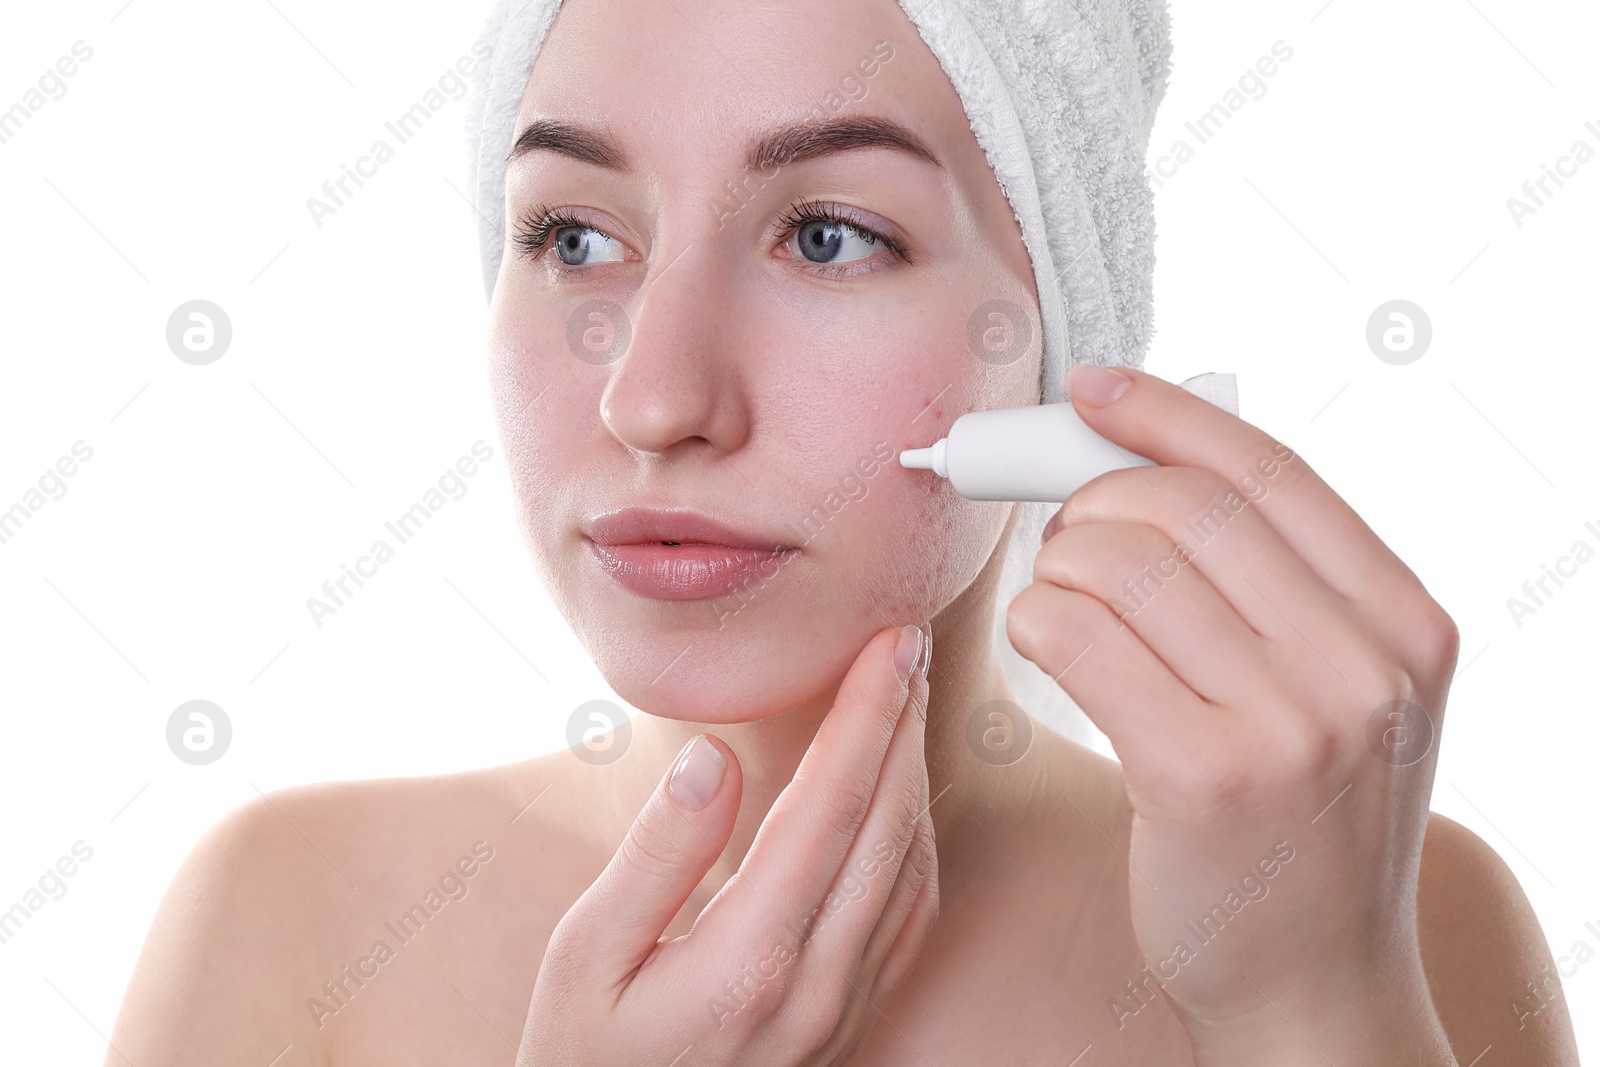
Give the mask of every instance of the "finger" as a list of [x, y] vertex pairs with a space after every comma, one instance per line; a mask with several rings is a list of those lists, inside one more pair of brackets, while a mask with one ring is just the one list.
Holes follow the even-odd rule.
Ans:
[[[911, 691], [909, 673], [919, 666], [913, 657], [924, 637], [916, 626], [881, 630], [866, 646], [846, 674], [836, 697], [792, 779], [776, 799], [756, 835], [740, 869], [760, 872], [756, 879], [767, 893], [730, 899], [725, 907], [708, 909], [704, 920], [708, 928], [739, 938], [790, 936], [790, 926], [822, 902], [855, 840], [876, 789], [877, 780]], [[896, 662], [905, 664], [909, 677], [900, 679]]]
[[1158, 776], [1216, 739], [1213, 734], [1225, 724], [1224, 713], [1209, 704], [1178, 677], [1131, 628], [1122, 626], [1108, 606], [1090, 594], [1036, 581], [1024, 588], [1007, 607], [1006, 632], [1016, 650], [1051, 676], [1108, 738], [1124, 764], [1124, 774], [1131, 780], [1138, 771]]
[[[874, 1004], [878, 1003], [899, 985], [923, 949], [939, 916], [940, 900], [937, 870], [937, 854], [935, 849], [929, 875], [923, 882], [910, 911], [873, 977], [869, 1000]], [[870, 969], [863, 973], [874, 974]]]
[[1248, 626], [1285, 653], [1309, 653], [1320, 665], [1323, 659], [1336, 667], [1365, 649], [1357, 638], [1357, 607], [1330, 586], [1282, 537], [1255, 506], [1238, 495], [1231, 483], [1212, 472], [1190, 467], [1160, 467], [1112, 472], [1082, 487], [1064, 507], [1062, 536], [1074, 527], [1104, 523], [1148, 523], [1184, 547], [1194, 567]]
[[[1371, 602], [1405, 589], [1420, 589], [1421, 582], [1345, 501], [1312, 470], [1303, 457], [1255, 426], [1157, 376], [1131, 368], [1106, 369], [1080, 363], [1067, 374], [1075, 410], [1094, 430], [1116, 443], [1161, 465], [1203, 467], [1230, 481], [1257, 504], [1261, 512], [1286, 541], [1328, 584], [1350, 599]], [[1121, 395], [1102, 407], [1088, 403], [1094, 371], [1124, 376], [1133, 382]]]
[[909, 704], [900, 719], [865, 819], [827, 894], [817, 903], [818, 929], [802, 958], [808, 972], [824, 983], [838, 981], [838, 975], [870, 975], [864, 963], [870, 955], [880, 954], [900, 928], [932, 864], [933, 835], [929, 809], [925, 738], [928, 681], [919, 673], [913, 676]]
[[[881, 979], [885, 965], [897, 947], [906, 943], [908, 928], [916, 918], [919, 904], [926, 909], [926, 901], [931, 893], [936, 913], [937, 902], [938, 858], [931, 824], [925, 816], [918, 821], [912, 841], [903, 858], [888, 900], [856, 964], [856, 983], [863, 992], [886, 988]], [[913, 929], [910, 936], [920, 944], [921, 935]]]
[[1033, 580], [1091, 594], [1107, 605], [1186, 685], [1213, 703], [1235, 707], [1248, 706], [1262, 693], [1262, 680], [1269, 677], [1266, 642], [1198, 569], [1188, 551], [1154, 526], [1132, 521], [1087, 521], [1071, 523], [1041, 548], [1034, 563]]
[[603, 976], [615, 980], [632, 973], [657, 946], [659, 938], [726, 846], [732, 832], [742, 792], [742, 776], [737, 759], [724, 741], [703, 733], [690, 740], [669, 767], [604, 870], [564, 916], [553, 939]]

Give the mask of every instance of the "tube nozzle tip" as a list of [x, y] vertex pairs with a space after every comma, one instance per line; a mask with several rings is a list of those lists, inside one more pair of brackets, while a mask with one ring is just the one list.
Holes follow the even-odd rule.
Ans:
[[924, 448], [904, 450], [900, 452], [899, 459], [902, 467], [916, 469], [934, 469], [934, 448]]

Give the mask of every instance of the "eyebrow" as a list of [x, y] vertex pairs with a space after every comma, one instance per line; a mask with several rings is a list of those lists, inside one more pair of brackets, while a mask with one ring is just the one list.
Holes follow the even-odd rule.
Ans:
[[[745, 165], [748, 170], [762, 171], [852, 150], [867, 148], [886, 148], [899, 151], [944, 169], [940, 160], [916, 133], [896, 121], [875, 117], [822, 120], [801, 120], [772, 129], [751, 143], [746, 152]], [[541, 119], [532, 122], [517, 139], [507, 160], [507, 164], [536, 151], [547, 151], [614, 171], [625, 172], [633, 166], [618, 141], [607, 132], [557, 120]]]

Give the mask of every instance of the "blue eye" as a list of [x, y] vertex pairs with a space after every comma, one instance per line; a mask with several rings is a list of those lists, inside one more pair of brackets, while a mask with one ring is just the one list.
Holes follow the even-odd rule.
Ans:
[[781, 232], [785, 233], [792, 252], [806, 261], [820, 265], [838, 265], [866, 259], [881, 248], [891, 251], [901, 259], [910, 263], [909, 249], [883, 234], [861, 225], [833, 206], [805, 201], [794, 205], [780, 222]]
[[563, 264], [573, 268], [600, 262], [621, 262], [625, 257], [625, 247], [613, 238], [565, 211], [538, 209], [521, 220], [513, 241], [529, 259], [536, 258], [553, 235], [556, 252]]
[[809, 221], [795, 233], [799, 251], [808, 260], [819, 263], [849, 262], [871, 254], [879, 241], [870, 233], [856, 229], [848, 224], [831, 221]]
[[556, 231], [556, 248], [562, 262], [570, 266], [578, 266], [590, 262], [610, 262], [621, 261], [624, 257], [622, 245], [600, 231], [586, 226], [569, 226], [562, 227]]

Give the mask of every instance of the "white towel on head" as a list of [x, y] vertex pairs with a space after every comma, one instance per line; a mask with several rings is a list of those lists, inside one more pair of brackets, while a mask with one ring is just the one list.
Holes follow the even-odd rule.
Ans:
[[[1018, 219], [1040, 297], [1041, 403], [1062, 401], [1065, 370], [1074, 362], [1141, 367], [1153, 328], [1154, 198], [1145, 172], [1145, 155], [1155, 112], [1166, 90], [1171, 51], [1167, 0], [897, 0], [959, 94], [971, 127]], [[468, 145], [486, 295], [492, 295], [505, 241], [504, 167], [516, 135], [515, 121], [533, 64], [561, 0], [498, 0], [480, 37], [493, 56], [477, 68], [468, 115]], [[1033, 716], [1103, 752], [1111, 752], [1105, 739], [1047, 675], [1015, 652], [1005, 634], [1005, 606], [1030, 582], [1041, 529], [1056, 505], [1017, 504], [1021, 511], [1007, 553], [996, 615], [996, 648], [1013, 694]]]

